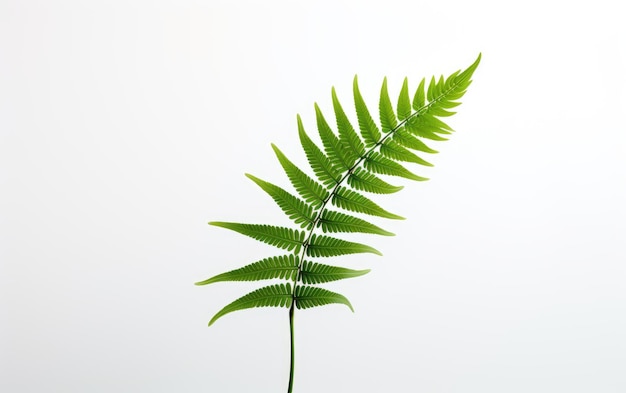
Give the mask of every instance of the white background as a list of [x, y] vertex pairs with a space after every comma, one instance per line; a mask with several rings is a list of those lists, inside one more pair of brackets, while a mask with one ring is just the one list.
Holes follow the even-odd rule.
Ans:
[[298, 141], [295, 117], [300, 112], [309, 135], [315, 135], [313, 103], [318, 102], [331, 120], [330, 88], [334, 85], [352, 119], [351, 81], [357, 73], [365, 99], [374, 111], [382, 78], [387, 76], [394, 101], [405, 75], [414, 89], [421, 78], [466, 68], [481, 51], [484, 59], [451, 125], [458, 131], [449, 142], [434, 145], [441, 153], [430, 158], [435, 168], [412, 168], [433, 180], [423, 184], [392, 180], [407, 187], [396, 195], [373, 199], [407, 221], [374, 220], [397, 237], [358, 237], [386, 254], [348, 257], [334, 263], [373, 271], [367, 276], [326, 286], [349, 297], [357, 313], [337, 304], [296, 314], [297, 353], [296, 392], [507, 392], [626, 392], [626, 365], [626, 174], [626, 30], [617, 1], [528, 1], [524, 2], [456, 1], [317, 2], [165, 1], [0, 1], [0, 392], [285, 392], [289, 358], [287, 310], [257, 309], [230, 314], [209, 328], [205, 324], [219, 308], [261, 284], [224, 283], [198, 288], [192, 283], [276, 253], [275, 249], [206, 223], [211, 220], [287, 224], [269, 197], [243, 175], [246, 171], [277, 184], [288, 185], [271, 150], [272, 141], [298, 164], [306, 163]]

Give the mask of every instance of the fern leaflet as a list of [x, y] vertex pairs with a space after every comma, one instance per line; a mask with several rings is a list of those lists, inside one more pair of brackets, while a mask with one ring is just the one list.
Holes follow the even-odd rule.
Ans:
[[370, 272], [370, 269], [362, 270], [356, 270], [333, 266], [316, 263], [309, 261], [304, 261], [301, 272], [302, 282], [305, 284], [317, 284], [340, 280], [350, 278], [361, 276]]
[[290, 307], [293, 300], [292, 292], [290, 284], [278, 284], [260, 288], [234, 301], [223, 308], [209, 321], [209, 326], [213, 324], [216, 320], [229, 313], [240, 310], [258, 307]]
[[241, 268], [224, 273], [218, 275], [203, 281], [195, 283], [197, 285], [203, 285], [223, 281], [254, 281], [272, 279], [295, 279], [298, 270], [299, 258], [292, 254], [267, 258], [245, 266]]
[[299, 309], [304, 309], [326, 305], [335, 303], [338, 304], [343, 304], [349, 307], [352, 312], [354, 310], [348, 299], [344, 296], [319, 287], [303, 286], [298, 286], [296, 289], [294, 298], [296, 307]]

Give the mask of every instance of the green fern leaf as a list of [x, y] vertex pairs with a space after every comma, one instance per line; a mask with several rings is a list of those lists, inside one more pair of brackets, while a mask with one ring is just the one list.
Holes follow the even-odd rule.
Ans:
[[440, 106], [440, 102], [435, 103], [437, 104], [431, 106], [429, 112], [422, 115], [416, 118], [415, 123], [418, 127], [426, 128], [433, 132], [448, 135], [455, 131], [447, 124], [440, 119], [436, 117], [431, 113], [432, 109]]
[[351, 254], [362, 253], [373, 253], [378, 255], [382, 255], [379, 251], [369, 246], [363, 244], [346, 241], [344, 240], [322, 235], [313, 235], [306, 249], [307, 256], [316, 257], [328, 257]]
[[394, 186], [386, 182], [362, 168], [357, 168], [354, 172], [350, 174], [347, 181], [349, 185], [358, 190], [380, 194], [389, 194], [397, 192], [403, 188], [403, 186]]
[[301, 277], [303, 284], [318, 284], [356, 277], [364, 275], [370, 272], [370, 269], [362, 270], [356, 270], [316, 263], [309, 261], [304, 261], [302, 266]]
[[260, 241], [277, 247], [282, 249], [298, 251], [304, 242], [305, 233], [294, 229], [260, 224], [246, 224], [226, 222], [209, 222], [210, 225], [221, 227], [235, 231]]
[[299, 258], [292, 254], [288, 255], [271, 257], [252, 263], [241, 268], [224, 273], [218, 275], [203, 281], [195, 283], [195, 285], [206, 285], [212, 283], [226, 281], [256, 281], [270, 279], [282, 279], [295, 280], [298, 270]]
[[423, 78], [420, 83], [418, 87], [414, 96], [413, 103], [413, 107], [417, 112], [425, 106], [425, 93], [424, 89], [425, 85], [425, 78]]
[[210, 326], [217, 320], [227, 314], [236, 311], [250, 308], [263, 307], [283, 307], [287, 308], [291, 306], [293, 300], [291, 287], [290, 284], [278, 284], [260, 288], [234, 301], [223, 308], [210, 320], [209, 325]]
[[278, 159], [292, 184], [300, 196], [307, 202], [313, 204], [316, 208], [322, 205], [324, 200], [328, 198], [329, 194], [328, 190], [311, 178], [290, 161], [273, 143], [272, 146]]
[[350, 157], [350, 166], [352, 166], [357, 159], [365, 153], [365, 151], [363, 143], [355, 131], [344, 111], [337, 97], [334, 87], [332, 89], [332, 100], [338, 129], [339, 139], [344, 149], [345, 155]]
[[334, 205], [346, 210], [393, 219], [404, 219], [404, 218], [389, 212], [379, 206], [369, 199], [355, 192], [344, 187], [339, 187], [331, 200]]
[[342, 144], [337, 136], [332, 130], [326, 121], [320, 109], [317, 104], [315, 104], [316, 118], [318, 130], [325, 151], [332, 164], [342, 172], [348, 170], [354, 162], [350, 162], [350, 157], [346, 157]]
[[297, 118], [299, 135], [302, 147], [305, 152], [308, 161], [318, 179], [327, 187], [337, 184], [341, 178], [341, 171], [332, 164], [330, 160], [308, 136], [304, 129], [299, 114]]
[[291, 219], [305, 229], [310, 229], [313, 225], [313, 207], [279, 187], [270, 183], [264, 181], [250, 174], [245, 175], [252, 180], [271, 196], [278, 205], [287, 215]]
[[348, 299], [344, 296], [339, 294], [322, 288], [307, 286], [300, 286], [296, 287], [295, 302], [297, 309], [304, 309], [326, 305], [331, 304], [343, 304], [347, 306], [354, 312], [354, 310]]
[[440, 75], [440, 76], [435, 86], [434, 93], [435, 96], [441, 96], [444, 90], [445, 85], [445, 81], [443, 75]]
[[434, 76], [432, 76], [431, 79], [430, 83], [429, 83], [426, 96], [429, 102], [430, 102], [434, 101], [435, 97], [436, 80]]
[[398, 101], [397, 107], [398, 119], [403, 120], [407, 119], [411, 115], [412, 109], [408, 91], [408, 78], [405, 78], [401, 89]]
[[402, 177], [418, 181], [424, 181], [428, 179], [414, 174], [402, 166], [378, 153], [373, 152], [365, 159], [365, 167], [373, 172], [381, 174], [396, 176]]
[[433, 154], [437, 153], [439, 152], [429, 147], [419, 139], [414, 136], [411, 132], [406, 129], [406, 127], [403, 127], [394, 133], [393, 138], [394, 141], [407, 148], [415, 150]]
[[387, 78], [384, 78], [381, 90], [379, 104], [379, 114], [383, 133], [387, 133], [394, 129], [397, 125], [397, 119], [390, 100], [387, 87]]
[[426, 161], [405, 148], [396, 142], [392, 139], [386, 139], [380, 148], [380, 153], [386, 157], [399, 161], [411, 162], [426, 166], [433, 166], [432, 164]]
[[372, 118], [359, 90], [358, 85], [357, 76], [355, 75], [353, 85], [353, 93], [358, 122], [361, 134], [365, 142], [366, 147], [370, 148], [378, 143], [381, 137], [380, 131]]
[[443, 109], [442, 105], [437, 105], [439, 106], [434, 106], [430, 109], [429, 113], [435, 116], [444, 117], [452, 116], [452, 115], [456, 114], [456, 112], [450, 111]]
[[415, 136], [432, 140], [439, 141], [446, 141], [447, 138], [442, 137], [438, 134], [450, 134], [449, 130], [444, 130], [433, 126], [430, 121], [427, 120], [428, 115], [424, 114], [424, 115], [413, 118], [405, 124], [405, 129], [412, 133]]
[[387, 236], [392, 236], [395, 234], [384, 230], [379, 227], [359, 218], [339, 212], [327, 210], [324, 210], [320, 219], [319, 220], [319, 224], [324, 232], [336, 233], [340, 232], [347, 233], [354, 232], [375, 234]]
[[360, 213], [393, 219], [404, 219], [387, 211], [360, 192], [387, 194], [399, 191], [403, 187], [390, 185], [378, 175], [399, 176], [416, 180], [427, 180], [410, 172], [399, 162], [408, 162], [432, 166], [414, 152], [438, 153], [424, 143], [424, 139], [443, 141], [454, 130], [440, 118], [451, 116], [471, 83], [471, 78], [481, 59], [480, 54], [475, 62], [463, 71], [457, 71], [448, 76], [421, 80], [412, 101], [409, 96], [408, 78], [404, 79], [395, 110], [389, 97], [386, 77], [382, 83], [378, 106], [379, 125], [373, 119], [359, 90], [357, 76], [353, 82], [353, 94], [358, 126], [358, 133], [350, 122], [339, 101], [336, 91], [332, 88], [332, 100], [337, 129], [337, 134], [331, 129], [317, 104], [315, 108], [317, 127], [322, 145], [315, 144], [305, 132], [300, 115], [297, 119], [300, 141], [315, 179], [291, 162], [275, 145], [271, 146], [296, 192], [292, 193], [251, 175], [246, 175], [272, 197], [285, 214], [304, 230], [269, 225], [214, 222], [209, 224], [226, 228], [282, 249], [289, 250], [292, 254], [266, 258], [196, 283], [202, 285], [223, 281], [252, 281], [270, 279], [289, 279], [289, 284], [270, 285], [249, 293], [224, 307], [210, 320], [209, 325], [229, 312], [256, 307], [289, 307], [292, 358], [288, 391], [293, 392], [294, 308], [303, 309], [337, 303], [352, 307], [347, 297], [312, 285], [364, 275], [370, 270], [355, 270], [313, 262], [304, 258], [331, 257], [361, 253], [381, 253], [370, 246], [317, 233], [368, 233], [388, 236], [392, 234], [365, 220], [346, 213], [331, 210], [330, 204], [344, 211]]

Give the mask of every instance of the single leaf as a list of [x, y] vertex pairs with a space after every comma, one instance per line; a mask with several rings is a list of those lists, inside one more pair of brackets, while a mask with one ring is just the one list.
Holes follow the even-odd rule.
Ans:
[[355, 131], [344, 111], [337, 96], [334, 88], [332, 88], [332, 99], [338, 130], [339, 138], [344, 150], [345, 156], [350, 158], [349, 164], [350, 168], [362, 154], [365, 152], [363, 143]]
[[370, 269], [362, 270], [356, 270], [340, 267], [316, 263], [309, 261], [304, 261], [301, 273], [301, 279], [304, 284], [317, 284], [329, 282], [361, 276], [370, 272]]
[[424, 89], [425, 85], [425, 78], [423, 78], [420, 83], [415, 93], [413, 101], [413, 107], [416, 111], [420, 111], [425, 105], [425, 93]]
[[273, 143], [272, 146], [279, 161], [292, 184], [298, 193], [305, 201], [310, 203], [317, 207], [321, 206], [323, 202], [330, 195], [327, 189], [323, 186], [311, 178], [290, 161]]
[[457, 113], [456, 112], [450, 111], [442, 108], [446, 104], [438, 103], [438, 105], [435, 105], [430, 108], [429, 113], [435, 116], [444, 117], [448, 117], [453, 115]]
[[250, 174], [245, 175], [252, 180], [271, 196], [278, 205], [285, 213], [292, 220], [303, 228], [310, 229], [313, 224], [313, 207], [302, 200], [294, 196], [280, 187], [264, 181]]
[[380, 146], [380, 153], [386, 157], [398, 161], [411, 162], [426, 166], [433, 166], [432, 164], [426, 161], [405, 148], [396, 142], [392, 139], [386, 139], [384, 143]]
[[394, 234], [385, 230], [362, 219], [339, 212], [327, 210], [324, 210], [319, 220], [319, 224], [324, 232], [336, 233], [340, 232], [347, 233], [353, 232], [377, 234], [387, 236], [393, 236]]
[[209, 325], [210, 327], [216, 320], [229, 313], [240, 310], [259, 307], [290, 307], [293, 299], [292, 292], [290, 284], [278, 284], [260, 288], [234, 301], [223, 308], [210, 320]]
[[435, 100], [435, 96], [436, 82], [434, 75], [431, 79], [429, 84], [428, 87], [426, 95], [427, 99], [429, 102], [433, 102]]
[[425, 144], [404, 127], [403, 127], [396, 131], [393, 136], [393, 140], [403, 146], [411, 149], [428, 153], [435, 154], [439, 152], [433, 149], [432, 149]]
[[210, 225], [221, 227], [235, 231], [265, 243], [287, 250], [299, 250], [304, 240], [304, 232], [289, 228], [260, 224], [247, 224], [227, 222], [215, 222], [209, 222]]
[[333, 165], [331, 161], [307, 135], [302, 124], [300, 116], [297, 117], [299, 135], [302, 147], [305, 152], [308, 161], [318, 179], [327, 187], [337, 184], [341, 178], [341, 171]]
[[373, 172], [381, 174], [403, 177], [413, 180], [420, 181], [424, 181], [429, 179], [414, 174], [399, 164], [385, 157], [379, 153], [373, 152], [365, 159], [365, 167]]
[[405, 78], [402, 86], [398, 100], [397, 108], [398, 118], [400, 120], [404, 120], [411, 115], [412, 109], [408, 91], [408, 78]]
[[[427, 112], [421, 116], [416, 119], [416, 123], [423, 127], [427, 127], [433, 131], [437, 133], [450, 134], [455, 131], [447, 124], [439, 119], [429, 112]], [[433, 105], [434, 108], [438, 105]]]
[[384, 181], [368, 171], [358, 167], [348, 178], [348, 184], [357, 190], [380, 194], [389, 194], [397, 192], [403, 188], [403, 186], [394, 186]]
[[292, 254], [280, 256], [269, 257], [245, 266], [244, 267], [220, 274], [203, 281], [195, 283], [195, 285], [206, 285], [212, 283], [226, 281], [256, 281], [270, 279], [284, 279], [295, 280], [298, 270], [298, 258]]
[[448, 131], [439, 129], [434, 127], [431, 123], [426, 120], [426, 114], [421, 116], [413, 117], [409, 121], [405, 123], [405, 129], [411, 133], [415, 136], [432, 140], [439, 141], [446, 141], [447, 139], [438, 135], [441, 133], [449, 133]]
[[334, 205], [346, 210], [393, 219], [404, 219], [403, 217], [396, 215], [385, 210], [369, 199], [356, 192], [355, 192], [344, 187], [339, 187], [337, 191], [333, 196], [331, 200]]
[[387, 88], [387, 80], [385, 77], [381, 88], [379, 104], [379, 114], [383, 133], [387, 133], [391, 131], [396, 127], [397, 123], [397, 119], [394, 112], [389, 96]]
[[326, 305], [331, 304], [343, 304], [347, 306], [354, 312], [354, 310], [348, 299], [344, 296], [339, 294], [322, 288], [307, 286], [297, 286], [296, 291], [295, 304], [298, 309], [304, 309]]
[[359, 90], [357, 78], [355, 75], [353, 85], [353, 92], [358, 122], [360, 131], [365, 143], [368, 148], [374, 146], [381, 138], [380, 130], [373, 120]]
[[318, 257], [328, 257], [351, 254], [362, 253], [373, 253], [378, 255], [382, 255], [379, 251], [369, 246], [363, 244], [357, 243], [322, 235], [313, 235], [306, 250], [307, 256]]
[[317, 104], [315, 104], [316, 118], [318, 131], [327, 155], [332, 164], [342, 172], [347, 170], [351, 167], [350, 158], [345, 156], [342, 145], [339, 139], [332, 130], [326, 121], [320, 109]]

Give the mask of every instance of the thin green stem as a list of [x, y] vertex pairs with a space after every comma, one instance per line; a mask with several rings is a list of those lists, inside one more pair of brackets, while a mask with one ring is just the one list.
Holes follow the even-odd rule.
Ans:
[[290, 334], [290, 346], [291, 350], [290, 371], [290, 375], [288, 389], [288, 393], [292, 393], [293, 389], [294, 374], [295, 354], [295, 349], [294, 344], [295, 346], [294, 331], [294, 308], [295, 302], [292, 302], [289, 312]]

